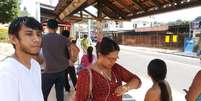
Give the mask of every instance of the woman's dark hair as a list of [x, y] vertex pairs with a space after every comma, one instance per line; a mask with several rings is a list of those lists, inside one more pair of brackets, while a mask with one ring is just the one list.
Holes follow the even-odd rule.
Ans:
[[76, 41], [78, 40], [72, 40], [72, 43], [75, 44], [76, 44]]
[[67, 30], [63, 30], [61, 34], [66, 37], [68, 38], [70, 36], [70, 32]]
[[103, 37], [103, 38], [100, 44], [99, 43], [99, 47], [97, 47], [98, 51], [98, 53], [101, 53], [103, 55], [107, 55], [112, 52], [116, 51], [120, 51], [120, 48], [118, 44], [113, 40], [107, 37]]
[[92, 55], [93, 49], [92, 45], [91, 47], [90, 45], [87, 49], [87, 53], [89, 62], [92, 63], [93, 59], [93, 53]]
[[51, 29], [57, 29], [58, 27], [58, 22], [54, 19], [49, 19], [47, 22], [47, 27]]
[[158, 82], [160, 89], [161, 89], [161, 93], [160, 97], [161, 101], [168, 101], [170, 100], [170, 96], [172, 95], [169, 95], [167, 87], [164, 81], [165, 77], [166, 79], [167, 70], [166, 63], [162, 60], [159, 59], [155, 59], [151, 61], [148, 66], [148, 73], [154, 81]]

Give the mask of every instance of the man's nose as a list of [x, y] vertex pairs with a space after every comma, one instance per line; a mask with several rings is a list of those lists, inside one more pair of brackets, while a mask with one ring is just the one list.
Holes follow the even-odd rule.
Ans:
[[37, 35], [34, 35], [33, 40], [35, 42], [40, 42], [41, 41], [41, 37]]

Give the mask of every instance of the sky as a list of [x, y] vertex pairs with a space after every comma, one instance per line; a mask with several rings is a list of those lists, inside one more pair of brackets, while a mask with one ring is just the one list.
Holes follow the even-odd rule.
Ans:
[[[197, 7], [186, 9], [174, 11], [166, 13], [164, 13], [147, 17], [137, 18], [139, 19], [134, 19], [134, 21], [150, 21], [150, 20], [159, 22], [163, 22], [165, 23], [178, 20], [178, 19], [190, 21], [188, 20], [194, 20], [196, 17], [201, 16], [201, 6], [200, 6], [198, 7]], [[56, 6], [56, 5], [58, 1], [59, 0], [22, 0], [21, 8], [24, 8], [22, 7], [26, 6], [28, 11], [31, 15], [34, 15], [35, 9], [33, 9], [34, 7], [34, 5], [33, 5], [35, 1], [50, 5], [55, 6]], [[93, 8], [94, 7], [91, 7], [87, 8], [87, 10], [92, 12], [96, 12], [98, 11]]]

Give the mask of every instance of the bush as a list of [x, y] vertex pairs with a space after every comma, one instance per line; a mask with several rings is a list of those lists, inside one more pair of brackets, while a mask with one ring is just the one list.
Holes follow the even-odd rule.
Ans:
[[8, 29], [6, 28], [0, 28], [0, 40], [1, 42], [4, 41], [2, 42], [8, 41]]

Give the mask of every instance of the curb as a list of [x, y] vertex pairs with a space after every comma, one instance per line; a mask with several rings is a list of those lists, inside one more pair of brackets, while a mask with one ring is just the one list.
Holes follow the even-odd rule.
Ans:
[[[172, 51], [172, 52], [163, 52], [163, 51], [158, 51], [158, 50], [150, 50], [149, 52], [158, 52], [158, 53], [163, 53], [163, 54], [172, 54], [172, 55], [177, 55], [178, 56], [190, 57], [191, 58], [199, 59], [199, 56], [185, 55], [185, 54], [183, 54], [181, 52]], [[131, 48], [132, 49], [132, 48], [135, 48], [134, 50], [148, 51], [149, 48], [145, 48], [143, 49], [142, 47], [141, 49], [138, 48], [136, 47], [136, 48], [131, 46], [120, 45], [121, 49], [124, 49], [130, 51], [130, 49], [127, 48]], [[151, 49], [151, 48], [150, 48]], [[181, 53], [181, 54], [180, 53]]]

